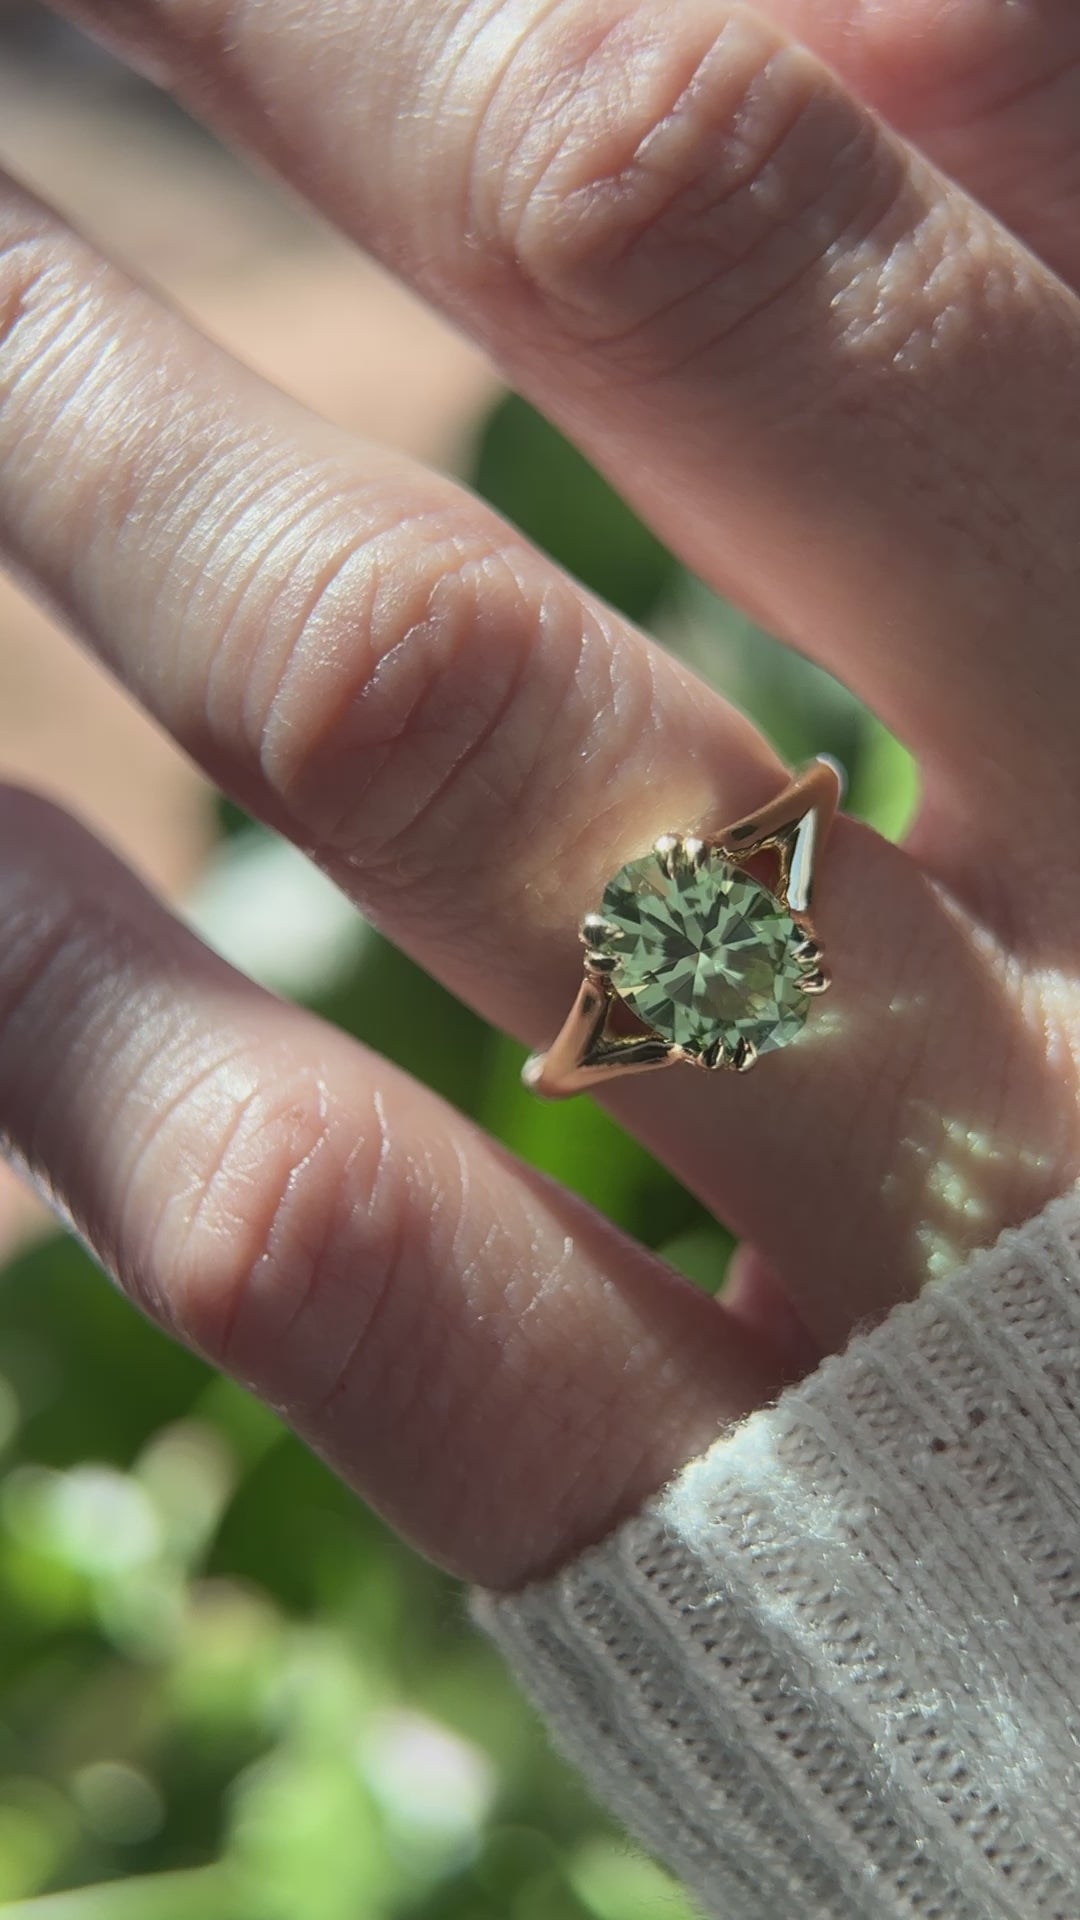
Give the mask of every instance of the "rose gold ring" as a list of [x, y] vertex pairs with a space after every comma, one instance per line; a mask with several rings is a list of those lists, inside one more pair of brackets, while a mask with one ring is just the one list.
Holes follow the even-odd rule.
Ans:
[[[810, 912], [814, 873], [844, 789], [840, 765], [823, 754], [799, 770], [788, 787], [763, 809], [711, 835], [663, 833], [648, 852], [624, 865], [607, 885], [598, 910], [585, 915], [579, 931], [585, 946], [584, 979], [571, 1012], [552, 1046], [527, 1061], [523, 1076], [530, 1089], [549, 1098], [569, 1095], [617, 1075], [676, 1065], [744, 1073], [762, 1057], [799, 1039], [812, 1001], [831, 984]], [[771, 886], [761, 875], [762, 856], [775, 852], [777, 873]]]

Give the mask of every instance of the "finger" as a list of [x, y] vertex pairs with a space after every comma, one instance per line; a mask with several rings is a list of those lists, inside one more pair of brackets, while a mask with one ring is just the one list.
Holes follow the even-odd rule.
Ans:
[[724, 1280], [723, 1303], [728, 1312], [744, 1327], [768, 1340], [770, 1352], [776, 1355], [791, 1380], [803, 1379], [823, 1358], [820, 1347], [810, 1334], [804, 1321], [794, 1307], [788, 1290], [756, 1250], [744, 1241], [733, 1253]]
[[603, 1532], [729, 1421], [769, 1394], [778, 1379], [768, 1345], [565, 1193], [520, 1168], [436, 1098], [321, 1023], [250, 985], [180, 928], [100, 845], [42, 800], [0, 789], [0, 1137], [59, 1202], [130, 1295], [168, 1329], [267, 1397], [342, 1474], [425, 1551], [463, 1575], [512, 1585]]
[[1022, 887], [1049, 801], [1072, 812], [1073, 608], [1080, 448], [1061, 428], [1062, 395], [1076, 375], [1080, 333], [1075, 300], [985, 214], [906, 150], [811, 56], [730, 0], [700, 0], [674, 10], [660, 0], [523, 0], [519, 7], [369, 0], [362, 6], [214, 0], [93, 4], [83, 14], [156, 65], [184, 96], [260, 149], [364, 241], [484, 339], [515, 380], [583, 443], [687, 560], [848, 681], [922, 757], [942, 842], [946, 805], [957, 844], [942, 856], [970, 869], [968, 822], [974, 809]]
[[[495, 518], [448, 484], [337, 435], [253, 380], [61, 232], [40, 209], [9, 197], [6, 310], [14, 317], [0, 353], [0, 540], [218, 782], [310, 850], [412, 956], [487, 1015], [536, 1045], [558, 1028], [581, 975], [576, 925], [616, 868], [669, 826], [715, 828], [762, 803], [786, 777], [748, 724], [602, 607], [584, 597]], [[837, 975], [838, 1012], [751, 1080], [672, 1073], [612, 1097], [612, 1104], [704, 1200], [763, 1252], [822, 1345], [840, 1344], [854, 1322], [918, 1288], [928, 1269], [1032, 1211], [1073, 1173], [1074, 1092], [1007, 986], [1008, 966], [989, 941], [977, 949], [958, 914], [904, 857], [846, 821], [830, 840], [818, 907]], [[954, 1151], [962, 1167], [946, 1201], [932, 1183]], [[1009, 1060], [1010, 1098], [1003, 1111], [1001, 1062]]]
[[[569, 856], [598, 872], [616, 845], [650, 843], [658, 791], [676, 818], [755, 802], [785, 778], [779, 762], [746, 720], [569, 582], [488, 509], [448, 481], [328, 427], [244, 370], [105, 263], [42, 208], [9, 185], [0, 208], [0, 446], [0, 545], [20, 572], [71, 619], [106, 663], [221, 784], [330, 865], [370, 910], [463, 989], [474, 990], [480, 966], [496, 1013], [518, 1024], [532, 1003], [539, 945], [567, 926], [562, 889]], [[505, 966], [490, 967], [493, 938]]]
[[982, 201], [1068, 281], [1075, 283], [1080, 275], [1080, 18], [1073, 0], [1045, 0], [1013, 7], [989, 0], [826, 0], [757, 0], [761, 10], [831, 63], [860, 95]]

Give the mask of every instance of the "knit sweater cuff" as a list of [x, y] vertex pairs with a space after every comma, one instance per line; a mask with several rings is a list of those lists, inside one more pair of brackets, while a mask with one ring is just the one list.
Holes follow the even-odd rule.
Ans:
[[886, 1319], [716, 1442], [626, 1523], [552, 1577], [508, 1595], [473, 1591], [471, 1615], [497, 1642], [564, 1753], [637, 1838], [676, 1871], [710, 1913], [732, 1920], [826, 1919], [1075, 1920], [1080, 1916], [1080, 1191], [1073, 1191]]

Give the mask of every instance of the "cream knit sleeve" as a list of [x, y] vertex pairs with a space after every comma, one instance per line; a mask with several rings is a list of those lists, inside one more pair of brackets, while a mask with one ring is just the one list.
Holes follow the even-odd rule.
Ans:
[[888, 1318], [724, 1437], [611, 1536], [548, 1579], [508, 1595], [473, 1592], [471, 1614], [494, 1637], [561, 1748], [627, 1827], [694, 1890], [706, 1912], [730, 1920], [1044, 1920], [1080, 1920], [1080, 1193], [1073, 1192]]

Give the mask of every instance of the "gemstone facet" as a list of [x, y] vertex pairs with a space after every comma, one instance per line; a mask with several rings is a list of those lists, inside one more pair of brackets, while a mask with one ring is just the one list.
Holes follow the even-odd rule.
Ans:
[[696, 865], [676, 851], [662, 860], [655, 851], [624, 866], [606, 887], [599, 919], [606, 923], [602, 938], [589, 943], [615, 963], [609, 976], [617, 993], [649, 1027], [693, 1056], [705, 1054], [719, 1043], [730, 1056], [743, 1040], [760, 1054], [783, 1047], [796, 1037], [806, 1018], [809, 1002], [801, 985], [807, 969], [793, 949], [804, 936], [789, 913], [766, 887], [717, 852], [706, 852]]

